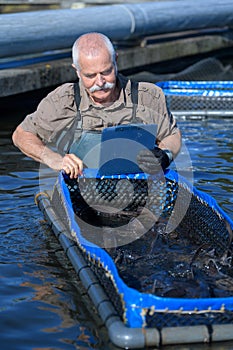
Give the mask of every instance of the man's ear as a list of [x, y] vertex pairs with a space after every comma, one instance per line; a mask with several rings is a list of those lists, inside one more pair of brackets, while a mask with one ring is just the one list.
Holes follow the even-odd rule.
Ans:
[[72, 63], [72, 66], [75, 70], [78, 77], [79, 78], [80, 78], [79, 73], [75, 65]]
[[118, 58], [118, 54], [119, 53], [115, 52], [115, 59], [117, 63]]

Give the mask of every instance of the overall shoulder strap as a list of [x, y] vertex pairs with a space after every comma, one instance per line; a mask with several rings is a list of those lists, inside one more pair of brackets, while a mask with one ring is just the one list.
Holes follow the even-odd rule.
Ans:
[[82, 128], [82, 120], [79, 105], [80, 107], [80, 102], [81, 100], [79, 83], [75, 81], [74, 86], [74, 97], [77, 109], [77, 114], [68, 130], [64, 130], [61, 134], [57, 141], [57, 146], [59, 151], [64, 154], [68, 152], [72, 143], [75, 138], [79, 138], [81, 136]]
[[75, 82], [74, 85], [74, 96], [77, 109], [77, 120], [81, 120], [80, 106], [81, 98], [80, 91], [79, 82]]
[[81, 99], [80, 90], [79, 83], [77, 82], [75, 83], [74, 84], [74, 96], [75, 102], [77, 109], [78, 114], [77, 116], [78, 120], [81, 120], [81, 115], [79, 107], [80, 105]]
[[131, 81], [131, 98], [133, 106], [132, 113], [132, 122], [137, 122], [136, 113], [138, 102], [138, 82], [135, 82]]

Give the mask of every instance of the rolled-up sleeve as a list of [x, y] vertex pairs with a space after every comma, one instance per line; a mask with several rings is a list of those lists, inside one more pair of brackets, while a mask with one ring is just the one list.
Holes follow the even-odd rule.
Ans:
[[159, 119], [158, 128], [158, 132], [157, 139], [160, 140], [170, 135], [172, 135], [178, 132], [179, 130], [175, 119], [172, 114], [167, 107], [164, 93], [163, 93], [161, 89], [159, 98], [160, 100], [160, 106], [161, 110], [160, 114], [161, 118]]
[[27, 115], [20, 125], [24, 130], [32, 133], [40, 138], [44, 142], [54, 142], [59, 135], [63, 129], [69, 127], [72, 123], [77, 114], [77, 111], [75, 103], [74, 98], [73, 84], [64, 84], [53, 91], [46, 96], [39, 104], [36, 111], [31, 114]]

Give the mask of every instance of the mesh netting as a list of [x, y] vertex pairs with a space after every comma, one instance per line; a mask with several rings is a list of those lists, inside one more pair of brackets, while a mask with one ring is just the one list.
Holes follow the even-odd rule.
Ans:
[[[190, 203], [183, 217], [176, 230], [195, 242], [200, 245], [204, 243], [208, 243], [210, 247], [214, 247], [216, 254], [220, 256], [224, 253], [229, 246], [231, 233], [227, 226], [226, 222], [223, 217], [220, 216], [219, 212], [209, 205], [208, 202], [202, 202], [202, 198], [192, 194], [191, 197]], [[179, 186], [179, 194], [180, 202], [177, 201], [175, 209], [172, 214], [171, 220], [176, 222], [179, 217], [180, 213], [183, 213], [182, 206], [187, 202], [186, 198], [188, 194], [186, 188]]]
[[205, 110], [214, 111], [233, 111], [233, 97], [222, 97], [224, 96], [217, 97], [193, 96], [190, 93], [190, 96], [180, 95], [182, 96], [169, 94], [165, 93], [167, 104], [170, 110], [174, 112], [177, 111], [197, 111], [201, 110], [207, 111]]
[[[118, 219], [128, 218], [128, 220], [139, 213], [141, 209], [146, 207], [152, 211], [158, 217], [165, 206], [167, 211], [172, 210], [172, 206], [176, 197], [175, 193], [177, 190], [177, 184], [165, 181], [163, 178], [155, 181], [146, 179], [137, 179], [128, 177], [120, 179], [114, 178], [95, 179], [89, 178], [80, 179], [78, 184], [76, 180], [66, 179], [66, 182], [69, 189], [74, 210], [77, 214], [81, 216], [89, 210], [93, 217], [98, 215], [101, 225], [103, 225], [107, 222], [100, 219], [103, 217], [105, 221], [108, 216], [111, 220]], [[114, 214], [114, 209], [116, 209], [116, 214]], [[110, 215], [108, 209], [110, 207]], [[106, 225], [110, 225], [108, 221]]]
[[[73, 235], [81, 252], [112, 302], [117, 312], [124, 322], [133, 327], [138, 326], [155, 327], [160, 328], [186, 325], [201, 325], [226, 324], [232, 322], [233, 314], [231, 310], [232, 300], [230, 293], [231, 287], [226, 294], [223, 287], [223, 293], [218, 294], [220, 284], [227, 282], [217, 277], [217, 288], [211, 279], [213, 271], [221, 270], [221, 274], [229, 275], [228, 284], [232, 278], [232, 267], [230, 257], [232, 253], [230, 237], [233, 224], [212, 198], [195, 189], [191, 191], [187, 184], [178, 182], [174, 172], [168, 171], [165, 177], [165, 181], [158, 181], [152, 191], [150, 180], [145, 178], [131, 178], [118, 187], [118, 197], [115, 190], [120, 178], [95, 179], [87, 177], [80, 182], [61, 177], [61, 183], [56, 186], [53, 196], [53, 204], [60, 218], [66, 222], [66, 226], [72, 228]], [[157, 213], [155, 207], [159, 208], [160, 215], [154, 227], [148, 230], [143, 236], [124, 246], [105, 249], [95, 246], [96, 242], [102, 242], [95, 229], [107, 223], [109, 227], [118, 227], [120, 233], [122, 221], [127, 223], [134, 217], [138, 218], [138, 213], [143, 205], [148, 202], [148, 187], [153, 194], [154, 206], [150, 205], [153, 201], [149, 201], [151, 210]], [[207, 278], [202, 287], [203, 295], [194, 295], [194, 300], [187, 296], [177, 295], [177, 291], [182, 289], [177, 283], [181, 283], [184, 291], [184, 277], [188, 277], [188, 282], [196, 286], [189, 276], [194, 271], [202, 279], [205, 273]], [[152, 290], [142, 289], [142, 285], [148, 287], [148, 279], [153, 266], [153, 274], [160, 274], [164, 263], [172, 283], [175, 281], [177, 288], [167, 286], [163, 290], [158, 283], [159, 278], [155, 279], [157, 284], [152, 281]], [[214, 269], [211, 273], [198, 269], [203, 263], [202, 256], [209, 256], [209, 268], [214, 262]], [[179, 240], [184, 243], [185, 251], [178, 255], [183, 259], [182, 263], [174, 258], [178, 245]], [[103, 197], [105, 206], [110, 204], [121, 209], [117, 213], [102, 211]], [[132, 189], [130, 201], [125, 204], [123, 196], [129, 185]], [[163, 228], [162, 233], [155, 229], [165, 225], [176, 228], [168, 234]], [[96, 226], [92, 226], [94, 235], [87, 232], [91, 227], [84, 222], [94, 221]], [[182, 206], [185, 202], [189, 203], [185, 214], [181, 219]], [[97, 234], [98, 238], [94, 245], [87, 243], [86, 239], [90, 240]], [[104, 192], [104, 196], [99, 195], [92, 197], [96, 190], [98, 194]], [[145, 285], [145, 271], [148, 267], [147, 280]], [[181, 264], [186, 270], [184, 274], [180, 269]], [[71, 213], [69, 206], [75, 214], [72, 220]], [[175, 264], [167, 265], [170, 258]], [[167, 276], [162, 276], [161, 281], [167, 280]], [[131, 205], [136, 197], [137, 205]], [[186, 268], [186, 261], [190, 267]], [[186, 290], [190, 291], [190, 284]], [[148, 266], [144, 264], [149, 262]]]
[[165, 327], [172, 327], [193, 326], [202, 325], [209, 326], [222, 324], [231, 324], [233, 321], [233, 312], [225, 310], [221, 312], [212, 312], [198, 313], [193, 312], [191, 315], [189, 314], [180, 313], [176, 312], [176, 314], [172, 313], [166, 313], [154, 312], [154, 314], [151, 310], [147, 312], [146, 319], [148, 329], [149, 328], [153, 328], [155, 327], [160, 330]]

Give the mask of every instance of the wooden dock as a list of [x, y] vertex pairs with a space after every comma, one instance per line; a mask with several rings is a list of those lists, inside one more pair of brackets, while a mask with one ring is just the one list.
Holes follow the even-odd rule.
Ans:
[[[163, 42], [153, 42], [154, 37], [151, 44], [151, 38], [144, 38], [138, 46], [129, 47], [118, 49], [119, 56], [118, 65], [119, 71], [133, 71], [142, 69], [146, 71], [148, 66], [165, 62], [169, 65], [172, 60], [177, 59], [185, 60], [187, 58], [203, 55], [210, 56], [219, 51], [224, 50], [233, 53], [233, 41], [221, 35], [209, 35], [195, 37], [179, 38]], [[68, 81], [72, 81], [76, 79], [76, 75], [71, 65], [71, 58], [65, 58], [67, 59], [55, 60], [16, 68], [0, 70], [0, 97], [4, 97], [51, 86], [55, 86]]]

